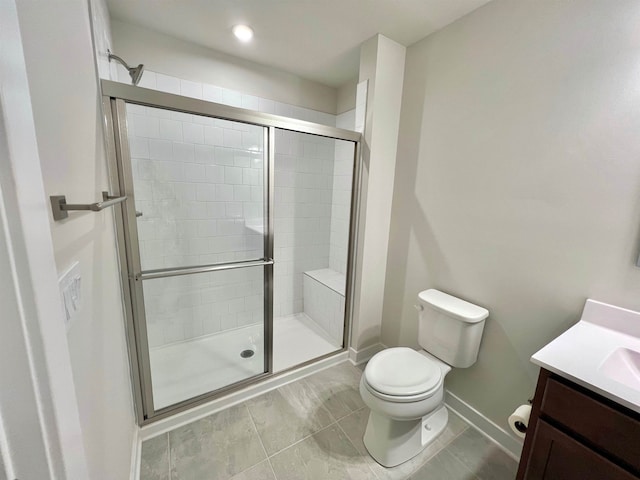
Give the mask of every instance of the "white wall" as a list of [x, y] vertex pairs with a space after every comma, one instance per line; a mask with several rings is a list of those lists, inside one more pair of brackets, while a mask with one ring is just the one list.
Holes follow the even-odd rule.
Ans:
[[[122, 306], [112, 212], [71, 214], [67, 221], [55, 222], [50, 218], [56, 266], [61, 273], [78, 260], [82, 276], [82, 306], [77, 319], [68, 332], [69, 349], [91, 479], [129, 477], [133, 437], [135, 428], [123, 324]], [[102, 120], [100, 109], [87, 1], [69, 0], [61, 2], [43, 2], [35, 0], [24, 0], [19, 3], [18, 8], [33, 107], [37, 140], [46, 195], [65, 194], [70, 202], [94, 202], [101, 198], [100, 192], [107, 189], [107, 177]]]
[[111, 24], [114, 44], [114, 52], [130, 64], [143, 63], [148, 69], [184, 79], [237, 90], [243, 93], [316, 110], [328, 113], [335, 114], [337, 105], [337, 90], [333, 88], [267, 66], [244, 60], [137, 26], [114, 20]]
[[408, 48], [393, 206], [382, 337], [385, 344], [417, 346], [417, 316], [413, 307], [418, 291], [435, 287], [490, 309], [477, 365], [465, 370], [454, 369], [446, 378], [446, 387], [503, 427], [510, 412], [533, 395], [537, 370], [529, 363], [529, 356], [576, 321], [587, 297], [639, 310], [640, 270], [633, 265], [638, 255], [640, 216], [640, 35], [640, 4], [634, 0], [561, 2], [519, 2], [496, 0]]
[[64, 327], [48, 218], [49, 210], [42, 183], [33, 116], [17, 9], [14, 0], [0, 0], [0, 303], [1, 307], [0, 339], [0, 478], [54, 478], [58, 479], [87, 478], [87, 467], [67, 341]]
[[[357, 77], [337, 88], [336, 113], [339, 115], [354, 109], [356, 104], [356, 89], [358, 81]], [[350, 127], [352, 130], [353, 126]]]
[[[356, 103], [356, 130], [363, 125], [361, 116], [366, 105], [366, 112], [362, 145], [361, 202], [359, 215], [358, 236], [352, 331], [352, 347], [357, 350], [379, 343], [383, 316], [383, 302], [386, 266], [384, 260], [387, 255], [391, 216], [391, 206], [396, 159], [405, 58], [405, 47], [381, 35], [376, 35], [362, 44], [360, 58], [360, 79]], [[366, 104], [361, 98], [366, 90]]]
[[111, 24], [106, 0], [88, 0], [89, 4], [91, 19], [91, 24], [95, 55], [99, 77], [110, 80], [117, 80], [118, 73], [117, 70], [118, 63], [109, 61], [108, 51], [113, 49], [113, 40], [111, 30]]

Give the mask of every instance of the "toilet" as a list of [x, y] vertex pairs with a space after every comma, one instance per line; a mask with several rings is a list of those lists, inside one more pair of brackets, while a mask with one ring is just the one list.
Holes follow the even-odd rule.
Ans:
[[369, 361], [361, 378], [360, 391], [363, 401], [371, 409], [364, 437], [364, 443], [368, 451], [377, 462], [386, 467], [396, 466], [412, 458], [434, 441], [447, 425], [448, 413], [444, 403], [444, 377], [453, 368], [467, 368], [476, 362], [485, 321], [490, 313], [485, 309], [435, 289], [429, 289], [418, 294], [419, 330], [418, 342], [422, 350], [417, 351], [406, 347], [388, 348], [374, 355]]

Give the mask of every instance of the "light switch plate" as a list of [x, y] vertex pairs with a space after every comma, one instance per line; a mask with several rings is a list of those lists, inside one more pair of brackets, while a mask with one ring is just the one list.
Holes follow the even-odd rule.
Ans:
[[64, 274], [59, 277], [59, 286], [62, 299], [64, 316], [66, 328], [69, 329], [77, 316], [81, 306], [82, 297], [81, 286], [81, 274], [79, 262], [75, 262]]

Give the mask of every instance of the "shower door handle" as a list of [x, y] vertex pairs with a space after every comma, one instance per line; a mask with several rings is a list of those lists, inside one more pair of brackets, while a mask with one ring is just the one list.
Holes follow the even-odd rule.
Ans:
[[169, 277], [210, 272], [263, 266], [274, 265], [274, 260], [267, 258], [263, 259], [237, 262], [222, 263], [196, 266], [173, 268], [167, 268], [143, 271], [134, 275], [134, 280], [144, 280]]

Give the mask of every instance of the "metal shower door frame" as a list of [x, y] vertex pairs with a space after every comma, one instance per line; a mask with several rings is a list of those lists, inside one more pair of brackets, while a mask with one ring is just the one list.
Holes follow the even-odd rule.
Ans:
[[[110, 187], [115, 194], [128, 195], [128, 201], [115, 210], [122, 289], [125, 307], [126, 330], [137, 420], [139, 425], [147, 424], [268, 378], [347, 350], [353, 309], [352, 295], [354, 274], [357, 217], [360, 175], [360, 134], [352, 131], [224, 105], [105, 80], [101, 80], [109, 162]], [[126, 103], [141, 105], [255, 125], [264, 128], [264, 258], [248, 261], [240, 261], [180, 268], [159, 269], [142, 273], [139, 248], [135, 204], [135, 198], [127, 129]], [[273, 215], [274, 195], [275, 129], [279, 129], [354, 142], [354, 164], [348, 254], [343, 345], [340, 349], [278, 373], [273, 373], [273, 292], [274, 222]], [[265, 372], [230, 385], [156, 410], [153, 403], [151, 371], [142, 286], [143, 279], [200, 273], [252, 266], [264, 266], [264, 368]]]

